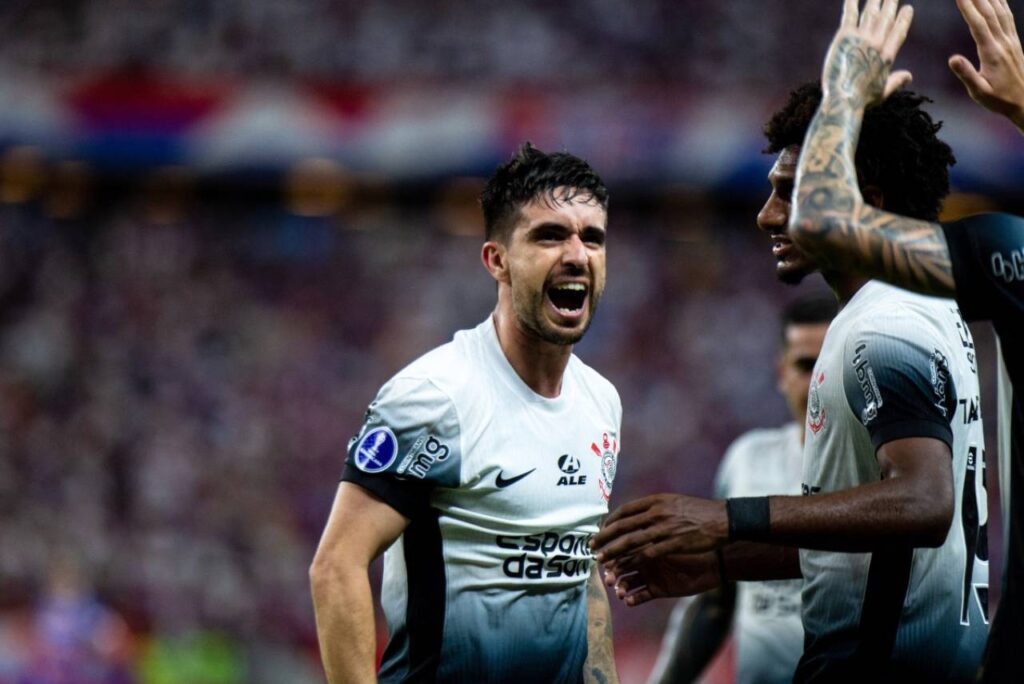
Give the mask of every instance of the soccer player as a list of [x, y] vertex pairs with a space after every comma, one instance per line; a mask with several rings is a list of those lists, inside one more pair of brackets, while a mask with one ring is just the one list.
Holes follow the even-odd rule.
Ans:
[[[730, 580], [804, 576], [802, 613], [805, 647], [794, 682], [877, 681], [972, 681], [987, 637], [987, 548], [984, 525], [987, 515], [983, 473], [983, 437], [973, 343], [955, 302], [911, 293], [831, 266], [820, 270], [843, 306], [830, 327], [812, 376], [805, 427], [802, 496], [738, 497], [722, 502], [670, 494], [641, 498], [614, 511], [594, 541], [599, 560], [608, 564], [609, 580], [632, 605], [660, 596], [694, 593]], [[901, 92], [867, 112], [857, 154], [857, 176], [870, 203], [933, 221], [947, 192], [951, 150], [935, 136], [938, 127], [920, 106], [924, 98]], [[758, 227], [770, 235], [779, 278], [796, 283], [819, 266], [786, 238], [796, 168], [802, 142], [821, 97], [817, 83], [799, 88], [766, 127], [770, 150], [779, 154], [769, 176], [774, 191], [758, 216]], [[786, 546], [799, 548], [799, 564]]]
[[382, 602], [391, 635], [378, 674], [380, 682], [616, 682], [607, 595], [593, 566], [589, 543], [607, 509], [620, 445], [621, 404], [614, 386], [572, 354], [572, 347], [586, 332], [605, 286], [605, 249], [608, 193], [601, 180], [585, 162], [567, 153], [545, 154], [528, 143], [490, 179], [481, 197], [486, 229], [482, 263], [498, 285], [495, 312], [474, 329], [458, 332], [452, 341], [424, 355], [388, 381], [368, 408], [364, 426], [351, 442], [342, 481], [310, 572], [319, 640], [330, 683], [374, 681], [375, 630], [368, 566], [385, 549]]
[[[728, 583], [691, 600], [681, 600], [676, 606], [649, 684], [669, 684], [695, 681], [713, 657], [734, 623], [736, 648], [736, 681], [740, 684], [790, 683], [804, 646], [800, 615], [800, 579]], [[782, 345], [777, 364], [778, 387], [794, 420], [778, 428], [752, 430], [736, 440], [728, 449], [716, 477], [715, 496], [719, 498], [776, 494], [800, 494], [803, 430], [811, 372], [819, 354], [829, 323], [836, 314], [835, 298], [821, 295], [800, 298], [785, 308], [781, 319]]]
[[[1000, 341], [999, 414], [999, 468], [1007, 551], [1002, 596], [993, 624], [982, 676], [984, 681], [1024, 682], [1024, 662], [1015, 651], [1024, 633], [1024, 499], [1024, 396], [1019, 388], [1024, 386], [1024, 219], [1003, 214], [977, 215], [949, 224], [915, 220], [870, 206], [860, 194], [853, 171], [853, 150], [864, 111], [908, 79], [908, 73], [889, 71], [909, 28], [912, 11], [908, 5], [897, 11], [895, 0], [889, 0], [882, 6], [869, 2], [860, 16], [855, 0], [849, 0], [825, 65], [823, 81], [826, 96], [809, 134], [799, 168], [796, 205], [790, 229], [792, 239], [820, 263], [859, 273], [920, 292], [955, 297], [968, 320], [992, 320]], [[1024, 52], [1006, 0], [958, 0], [957, 4], [978, 46], [980, 71], [961, 55], [950, 57], [949, 64], [975, 100], [992, 111], [1005, 115], [1024, 133]]]

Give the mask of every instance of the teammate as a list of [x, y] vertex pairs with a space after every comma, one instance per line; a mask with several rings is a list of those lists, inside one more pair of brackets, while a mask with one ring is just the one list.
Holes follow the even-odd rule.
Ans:
[[481, 259], [498, 286], [497, 307], [488, 319], [412, 363], [386, 383], [368, 409], [363, 428], [350, 444], [344, 474], [310, 573], [323, 662], [331, 683], [374, 681], [374, 621], [367, 566], [385, 549], [382, 601], [391, 634], [379, 673], [380, 682], [616, 682], [607, 595], [593, 566], [588, 544], [608, 506], [619, 448], [621, 404], [613, 386], [572, 354], [572, 345], [584, 336], [605, 286], [605, 247], [608, 193], [601, 180], [584, 161], [565, 153], [546, 154], [527, 144], [491, 178], [481, 198], [487, 230]]
[[[803, 632], [800, 619], [800, 581], [793, 579], [761, 582], [728, 583], [691, 600], [682, 599], [675, 608], [649, 684], [667, 684], [696, 681], [724, 640], [735, 617], [736, 667], [738, 684], [790, 682], [803, 648]], [[777, 366], [778, 386], [794, 420], [779, 428], [753, 430], [740, 437], [728, 449], [716, 477], [715, 496], [720, 498], [777, 494], [800, 494], [803, 430], [811, 372], [819, 354], [828, 325], [836, 312], [836, 301], [830, 296], [803, 297], [785, 308], [782, 318], [782, 345]]]
[[[740, 497], [722, 502], [668, 494], [647, 497], [623, 506], [610, 516], [594, 543], [600, 561], [608, 563], [609, 580], [634, 605], [658, 596], [698, 592], [726, 580], [802, 575], [805, 649], [793, 681], [972, 681], [987, 637], [987, 549], [984, 525], [987, 518], [978, 383], [970, 334], [954, 302], [913, 294], [836, 268], [821, 270], [843, 306], [828, 332], [812, 377], [805, 428], [802, 496]], [[924, 98], [901, 92], [865, 114], [864, 132], [857, 151], [861, 189], [871, 202], [933, 221], [947, 191], [952, 152], [935, 135], [938, 127], [920, 107]], [[821, 96], [817, 83], [796, 90], [785, 107], [766, 126], [770, 150], [779, 154], [770, 174], [773, 193], [758, 216], [758, 226], [771, 236], [779, 278], [797, 283], [817, 266], [788, 242], [786, 232], [799, 149]], [[799, 566], [784, 545], [799, 547]]]
[[976, 43], [981, 68], [977, 70], [968, 59], [961, 55], [954, 55], [949, 60], [949, 66], [964, 85], [972, 99], [991, 111], [1005, 116], [1024, 134], [1024, 54], [1013, 16], [1006, 0], [958, 0], [957, 4]]
[[[982, 677], [986, 681], [1024, 682], [1024, 662], [1015, 651], [1024, 633], [1024, 444], [1024, 290], [1024, 219], [1003, 214], [978, 215], [947, 225], [912, 219], [876, 209], [862, 199], [852, 168], [853, 149], [864, 110], [882, 99], [910, 76], [905, 72], [888, 73], [909, 28], [912, 11], [907, 5], [898, 11], [896, 0], [889, 0], [880, 8], [870, 2], [859, 17], [855, 0], [847, 0], [841, 27], [833, 42], [824, 69], [825, 98], [809, 135], [799, 168], [796, 205], [790, 229], [792, 239], [821, 264], [856, 272], [920, 292], [955, 297], [968, 320], [992, 320], [1000, 341], [999, 416], [999, 467], [1007, 550], [1002, 597], [994, 620]], [[980, 71], [961, 55], [950, 57], [949, 64], [974, 99], [992, 111], [1003, 114], [1024, 133], [1024, 52], [1006, 0], [958, 0], [958, 5], [978, 46]]]

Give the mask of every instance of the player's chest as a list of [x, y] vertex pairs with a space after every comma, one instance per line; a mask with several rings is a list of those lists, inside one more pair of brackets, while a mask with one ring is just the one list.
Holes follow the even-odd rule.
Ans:
[[[857, 383], [860, 376], [865, 377], [863, 390], [865, 394], [877, 391], [877, 387], [864, 372], [858, 374], [858, 367], [844, 368], [842, 357], [833, 358], [824, 353], [829, 350], [824, 349], [813, 372], [808, 393], [808, 406], [805, 421], [805, 435], [802, 470], [802, 493], [806, 495], [839, 490], [878, 479], [878, 465], [868, 432], [861, 421], [870, 420], [872, 416], [859, 417], [854, 414], [847, 397], [847, 383]], [[866, 401], [864, 411], [877, 411], [878, 402]]]
[[482, 506], [499, 515], [525, 516], [564, 511], [568, 508], [605, 508], [614, 483], [619, 449], [619, 437], [616, 426], [595, 416], [571, 415], [560, 418], [523, 414], [516, 420], [507, 420], [471, 435], [464, 449], [461, 490], [472, 494]]
[[734, 469], [725, 485], [727, 496], [759, 496], [777, 494], [799, 494], [802, 471], [802, 450], [797, 437], [793, 436], [792, 443], [759, 445], [759, 451], [751, 451], [742, 462], [742, 467]]

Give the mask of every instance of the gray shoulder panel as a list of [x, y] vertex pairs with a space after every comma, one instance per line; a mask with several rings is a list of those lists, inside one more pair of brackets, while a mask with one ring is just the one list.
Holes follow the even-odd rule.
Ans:
[[456, 487], [460, 480], [461, 454], [460, 426], [456, 408], [450, 398], [428, 379], [399, 377], [386, 384], [368, 408], [362, 429], [350, 442], [343, 479], [364, 486], [408, 518], [426, 504], [431, 490], [436, 486]]
[[927, 337], [905, 329], [911, 327], [900, 325], [904, 330], [884, 333], [875, 329], [857, 332], [848, 338], [844, 352], [843, 387], [849, 407], [858, 420], [867, 428], [876, 449], [886, 442], [909, 437], [933, 437], [951, 445], [953, 438], [951, 424], [957, 405], [956, 389], [951, 377], [946, 356], [938, 347], [927, 345]]

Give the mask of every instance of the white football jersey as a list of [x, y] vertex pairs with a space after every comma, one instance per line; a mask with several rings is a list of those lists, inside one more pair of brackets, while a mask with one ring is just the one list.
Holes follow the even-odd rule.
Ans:
[[620, 445], [621, 404], [613, 385], [572, 355], [566, 369], [559, 398], [549, 399], [535, 394], [514, 371], [500, 347], [491, 318], [474, 329], [457, 333], [452, 341], [421, 357], [386, 383], [368, 409], [364, 427], [350, 444], [344, 479], [368, 489], [411, 520], [407, 530], [385, 554], [382, 601], [391, 634], [379, 675], [381, 682], [580, 682], [587, 653], [586, 583], [593, 563], [589, 543], [608, 507]]
[[987, 544], [987, 498], [984, 486], [984, 448], [977, 372], [971, 335], [954, 301], [922, 296], [872, 281], [861, 288], [831, 324], [811, 380], [805, 433], [803, 486], [805, 495], [833, 492], [876, 481], [881, 477], [875, 451], [889, 441], [913, 437], [928, 437], [945, 441], [951, 448], [955, 504], [954, 517], [944, 543], [938, 548], [894, 547], [869, 553], [841, 553], [801, 550], [801, 566], [804, 579], [803, 616], [807, 647], [794, 681], [836, 681], [845, 677], [880, 675], [876, 681], [973, 681], [987, 636], [988, 553]]
[[[803, 631], [801, 621], [801, 579], [754, 582], [738, 582], [733, 631], [736, 647], [736, 684], [790, 683], [803, 649]], [[780, 428], [754, 430], [738, 438], [727, 451], [716, 477], [715, 496], [720, 498], [800, 494], [802, 469], [801, 424], [791, 423]]]

